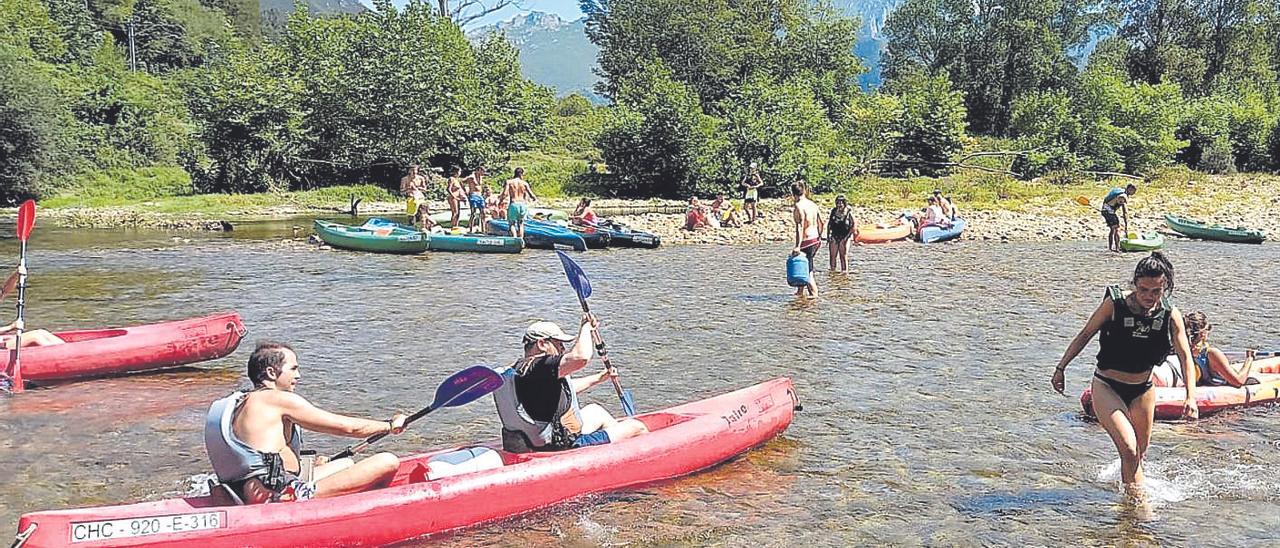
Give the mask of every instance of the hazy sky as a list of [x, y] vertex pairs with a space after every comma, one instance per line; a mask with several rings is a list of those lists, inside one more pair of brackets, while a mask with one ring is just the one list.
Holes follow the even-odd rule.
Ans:
[[[538, 11], [555, 14], [566, 20], [575, 20], [583, 16], [578, 6], [578, 0], [518, 0], [518, 6], [513, 6], [495, 13], [470, 25], [487, 24], [507, 19], [519, 13], [531, 11]], [[407, 0], [393, 0], [394, 5], [401, 6], [407, 3]], [[494, 0], [481, 0], [482, 3], [492, 3]], [[366, 0], [362, 0], [367, 6], [371, 3]]]

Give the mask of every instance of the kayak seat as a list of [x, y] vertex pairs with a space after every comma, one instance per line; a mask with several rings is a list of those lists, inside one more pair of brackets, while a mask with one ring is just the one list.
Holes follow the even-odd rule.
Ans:
[[225, 499], [226, 505], [244, 505], [243, 501], [237, 493], [228, 485], [219, 482], [211, 477], [208, 482], [210, 496], [220, 499]]
[[487, 447], [471, 447], [440, 454], [430, 457], [425, 465], [419, 463], [410, 474], [410, 483], [417, 483], [436, 480], [469, 473], [500, 468], [504, 466], [504, 460], [499, 452]]

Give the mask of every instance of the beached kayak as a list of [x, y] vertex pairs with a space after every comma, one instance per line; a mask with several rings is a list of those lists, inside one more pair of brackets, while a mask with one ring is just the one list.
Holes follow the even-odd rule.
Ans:
[[1148, 232], [1144, 233], [1130, 232], [1127, 237], [1121, 238], [1119, 245], [1120, 249], [1124, 251], [1142, 252], [1158, 250], [1164, 247], [1165, 242], [1163, 236], [1155, 232]]
[[901, 240], [909, 238], [911, 233], [912, 227], [909, 222], [905, 222], [901, 219], [871, 226], [861, 225], [858, 228], [858, 234], [854, 241], [862, 243], [882, 243]]
[[351, 250], [384, 253], [414, 254], [426, 251], [429, 241], [421, 231], [408, 228], [384, 227], [355, 227], [316, 219], [314, 224], [317, 235], [326, 243], [333, 247]]
[[963, 232], [966, 226], [966, 221], [962, 218], [957, 218], [952, 221], [951, 226], [946, 228], [935, 226], [929, 226], [920, 230], [920, 241], [923, 243], [933, 243], [946, 241], [958, 238]]
[[[596, 229], [606, 232], [611, 238], [610, 245], [614, 247], [631, 247], [652, 249], [661, 246], [661, 240], [658, 235], [651, 233], [632, 229], [628, 226], [608, 219], [601, 219]], [[586, 227], [574, 227], [575, 230]]]
[[1209, 225], [1200, 221], [1170, 214], [1165, 215], [1166, 224], [1173, 230], [1187, 237], [1208, 240], [1238, 243], [1246, 243], [1261, 244], [1267, 239], [1264, 231], [1238, 227], [1225, 227], [1218, 225]]
[[790, 425], [797, 402], [790, 379], [780, 378], [740, 390], [636, 417], [648, 426], [650, 433], [620, 442], [560, 452], [514, 454], [499, 450], [500, 443], [446, 450], [403, 458], [392, 484], [384, 489], [325, 499], [244, 506], [231, 503], [221, 489], [208, 496], [162, 500], [124, 505], [28, 513], [19, 518], [18, 535], [28, 534], [25, 547], [162, 545], [207, 548], [223, 546], [317, 546], [382, 545], [489, 522], [547, 507], [588, 494], [614, 491], [690, 474], [727, 461], [777, 436]]
[[[428, 241], [427, 248], [432, 251], [475, 252], [488, 253], [520, 253], [523, 248], [523, 242], [517, 238], [506, 236], [497, 236], [461, 233], [455, 234], [443, 232], [426, 233]], [[391, 228], [407, 231], [418, 231], [418, 229], [381, 218], [370, 218], [362, 227], [368, 229]]]
[[[582, 251], [587, 251], [587, 245], [583, 237], [563, 227], [545, 223], [539, 223], [535, 225], [525, 224], [525, 246], [531, 248], [553, 249], [557, 247]], [[510, 236], [510, 226], [507, 220], [490, 220], [487, 224], [487, 231], [489, 235]]]
[[[1251, 384], [1240, 387], [1222, 386], [1197, 386], [1194, 391], [1200, 418], [1228, 409], [1275, 403], [1280, 400], [1280, 374], [1255, 374], [1251, 377], [1260, 380], [1259, 384]], [[1155, 416], [1156, 420], [1178, 420], [1182, 418], [1182, 408], [1186, 393], [1184, 387], [1156, 386], [1150, 389], [1156, 393]], [[1087, 416], [1093, 416], [1091, 387], [1086, 389], [1081, 397], [1081, 404]]]
[[589, 249], [602, 249], [610, 246], [612, 239], [610, 233], [606, 231], [588, 227], [574, 226], [566, 222], [559, 222], [543, 221], [530, 219], [526, 221], [526, 226], [531, 226], [544, 227], [550, 230], [557, 229], [567, 230], [581, 237]]
[[[247, 331], [237, 313], [227, 312], [199, 318], [120, 328], [55, 332], [66, 344], [22, 348], [20, 356], [21, 371], [25, 382], [51, 381], [129, 373], [175, 367], [223, 357], [234, 351]], [[5, 351], [3, 371], [12, 372], [12, 352]]]

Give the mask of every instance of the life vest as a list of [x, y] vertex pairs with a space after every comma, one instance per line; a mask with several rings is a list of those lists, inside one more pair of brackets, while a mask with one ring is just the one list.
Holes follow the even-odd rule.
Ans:
[[1125, 190], [1116, 186], [1110, 190], [1105, 196], [1103, 202], [1103, 206], [1115, 207], [1114, 200], [1121, 196], [1126, 195]]
[[1107, 288], [1108, 297], [1112, 300], [1114, 313], [1101, 328], [1097, 358], [1098, 368], [1133, 373], [1148, 372], [1167, 357], [1172, 349], [1170, 312], [1173, 307], [1167, 298], [1162, 298], [1160, 306], [1152, 316], [1141, 316], [1132, 312], [1127, 305], [1121, 289], [1116, 285]]
[[[219, 481], [223, 483], [235, 482], [266, 475], [270, 470], [263, 452], [257, 450], [245, 443], [234, 435], [232, 425], [236, 410], [247, 394], [243, 392], [238, 391], [212, 403], [207, 414], [204, 435], [206, 450]], [[300, 455], [302, 447], [302, 435], [301, 428], [295, 424], [289, 440], [289, 446], [295, 455]]]
[[536, 420], [529, 416], [517, 395], [515, 380], [518, 374], [514, 367], [508, 366], [498, 371], [502, 376], [504, 382], [500, 388], [493, 393], [494, 400], [502, 425], [502, 440], [504, 450], [517, 453], [545, 450], [563, 449], [571, 445], [579, 433], [567, 431], [563, 423], [564, 416], [571, 413], [576, 424], [582, 425], [577, 396], [572, 389], [568, 377], [561, 378], [562, 391], [569, 394], [568, 409], [553, 421], [547, 422]]

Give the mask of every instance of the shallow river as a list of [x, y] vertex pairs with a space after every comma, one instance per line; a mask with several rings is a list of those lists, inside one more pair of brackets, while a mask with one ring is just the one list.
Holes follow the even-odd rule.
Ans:
[[[1138, 257], [1106, 254], [1102, 243], [990, 244], [962, 243], [927, 246], [912, 244], [856, 248], [850, 275], [819, 273], [822, 295], [818, 302], [797, 302], [783, 282], [784, 245], [592, 251], [578, 256], [596, 288], [592, 301], [623, 377], [643, 412], [781, 376], [793, 377], [804, 407], [782, 438], [706, 473], [629, 492], [588, 498], [516, 519], [434, 539], [454, 546], [603, 545], [1103, 545], [1230, 546], [1273, 544], [1280, 535], [1280, 408], [1227, 413], [1194, 423], [1157, 425], [1148, 462], [1152, 507], [1133, 507], [1118, 492], [1115, 453], [1102, 428], [1081, 418], [1078, 396], [1089, 378], [1094, 344], [1068, 370], [1068, 398], [1053, 393], [1048, 382], [1055, 362], [1110, 283], [1126, 282]], [[287, 223], [222, 234], [175, 236], [159, 232], [37, 230], [31, 245], [28, 326], [55, 329], [143, 323], [236, 309], [251, 332], [233, 356], [194, 369], [73, 383], [0, 399], [0, 522], [11, 532], [23, 511], [180, 496], [207, 467], [201, 432], [206, 405], [240, 385], [244, 363], [257, 338], [294, 343], [304, 368], [299, 392], [326, 409], [379, 418], [428, 404], [439, 379], [469, 364], [499, 364], [517, 357], [523, 327], [536, 318], [575, 323], [579, 308], [553, 254], [533, 249], [517, 256], [442, 254], [407, 257], [324, 251], [287, 239]], [[1280, 349], [1280, 245], [1232, 246], [1178, 241], [1171, 244], [1181, 308], [1208, 311], [1222, 347]], [[489, 399], [434, 414], [380, 447], [402, 453], [493, 438], [499, 425]], [[314, 434], [307, 441], [323, 453], [346, 443]], [[605, 384], [588, 394], [616, 412], [617, 403]], [[15, 263], [16, 241], [0, 241], [2, 263]]]

